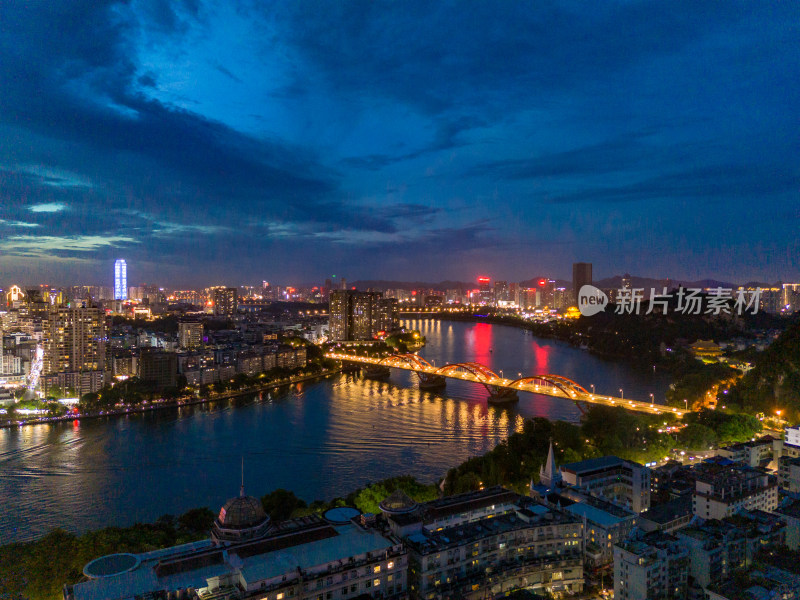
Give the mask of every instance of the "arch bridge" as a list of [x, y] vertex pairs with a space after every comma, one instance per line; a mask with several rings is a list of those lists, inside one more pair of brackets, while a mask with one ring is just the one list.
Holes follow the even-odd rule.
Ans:
[[505, 402], [516, 400], [516, 394], [520, 391], [572, 400], [583, 411], [583, 404], [596, 404], [622, 407], [630, 410], [652, 414], [664, 414], [671, 413], [682, 418], [685, 411], [653, 403], [593, 393], [571, 379], [558, 374], [537, 374], [514, 379], [505, 378], [487, 366], [477, 362], [452, 363], [439, 367], [417, 354], [394, 354], [381, 358], [354, 355], [341, 352], [328, 352], [325, 357], [369, 366], [373, 372], [388, 373], [389, 369], [394, 368], [415, 372], [419, 378], [421, 388], [443, 388], [447, 379], [454, 379], [482, 384], [490, 394], [490, 401]]

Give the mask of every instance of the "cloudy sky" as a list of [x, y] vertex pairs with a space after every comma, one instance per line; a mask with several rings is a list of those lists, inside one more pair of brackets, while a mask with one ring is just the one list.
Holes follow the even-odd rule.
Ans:
[[0, 0], [0, 283], [109, 283], [114, 258], [128, 259], [130, 284], [190, 285], [317, 281], [332, 273], [354, 279], [470, 280], [482, 272], [497, 279], [518, 280], [540, 275], [569, 278], [573, 261], [591, 261], [598, 278], [626, 272], [651, 277], [800, 280], [800, 6], [797, 2], [392, 2], [268, 2], [44, 0]]

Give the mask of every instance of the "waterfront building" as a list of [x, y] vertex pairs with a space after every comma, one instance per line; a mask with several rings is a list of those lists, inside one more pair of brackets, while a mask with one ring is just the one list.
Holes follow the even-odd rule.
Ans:
[[238, 292], [237, 288], [231, 287], [217, 287], [212, 289], [211, 299], [213, 306], [213, 312], [215, 316], [219, 316], [232, 317], [236, 315], [238, 306]]
[[494, 293], [491, 284], [491, 279], [488, 277], [478, 277], [478, 281], [479, 287], [477, 301], [480, 305], [490, 306], [494, 305]]
[[674, 536], [661, 532], [639, 533], [614, 546], [614, 600], [673, 600], [687, 597], [687, 589], [689, 562], [688, 551]]
[[401, 494], [393, 494], [380, 505], [394, 532], [401, 536], [409, 554], [409, 590], [412, 598], [430, 600], [434, 598], [474, 599], [497, 596], [518, 589], [573, 592], [582, 591], [584, 582], [581, 554], [582, 525], [580, 519], [544, 506], [497, 486], [483, 490], [453, 496], [418, 505]]
[[332, 509], [322, 517], [315, 515], [273, 523], [265, 513], [259, 500], [245, 495], [243, 488], [238, 496], [225, 503], [214, 522], [210, 539], [141, 554], [116, 554], [94, 560], [84, 567], [85, 581], [64, 588], [64, 600], [125, 600], [133, 598], [209, 598], [233, 600], [346, 600], [365, 595], [399, 600], [407, 597], [406, 582], [407, 554], [400, 540], [352, 507]]
[[650, 505], [650, 470], [642, 465], [614, 456], [606, 456], [562, 465], [560, 469], [564, 485], [573, 486], [592, 496], [603, 499], [631, 510], [637, 514], [647, 510]]
[[127, 282], [127, 265], [125, 259], [118, 259], [115, 261], [114, 272], [114, 300], [125, 300], [128, 298], [127, 291], [128, 293]]
[[380, 331], [389, 331], [396, 328], [396, 313], [397, 299], [384, 299], [381, 292], [362, 292], [354, 290], [333, 290], [330, 295], [329, 311], [330, 315], [330, 324], [329, 329], [332, 341], [365, 340], [373, 340]]
[[582, 286], [587, 285], [591, 285], [593, 281], [592, 276], [592, 263], [573, 263], [573, 276], [572, 280], [573, 290], [573, 299], [576, 305], [578, 302], [578, 295]]
[[693, 513], [704, 519], [721, 519], [732, 515], [741, 509], [758, 509], [770, 512], [776, 509], [778, 504], [778, 481], [776, 476], [770, 475], [763, 470], [754, 468], [725, 459], [714, 461], [707, 461], [697, 465], [693, 469], [696, 478], [693, 499]]
[[173, 352], [167, 352], [151, 348], [147, 348], [142, 350], [138, 360], [138, 374], [140, 379], [153, 385], [156, 390], [162, 390], [176, 386], [178, 370], [177, 366], [178, 362], [177, 355]]
[[179, 347], [187, 349], [195, 349], [201, 347], [203, 343], [203, 335], [204, 327], [202, 322], [180, 322], [178, 325], [178, 333]]
[[507, 281], [494, 281], [494, 305], [500, 307], [508, 307], [513, 303], [510, 294], [509, 286]]
[[[52, 377], [42, 379], [43, 386], [58, 385], [62, 387], [71, 387], [82, 393], [97, 391], [102, 386], [106, 360], [106, 331], [105, 314], [99, 308], [83, 304], [79, 306], [52, 306], [43, 325], [43, 375]], [[80, 386], [64, 386], [53, 382], [67, 379]], [[93, 373], [82, 377], [80, 373]], [[59, 380], [58, 373], [65, 373]]]

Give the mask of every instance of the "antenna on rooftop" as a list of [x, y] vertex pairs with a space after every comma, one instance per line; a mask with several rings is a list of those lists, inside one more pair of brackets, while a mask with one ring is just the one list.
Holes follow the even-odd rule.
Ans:
[[245, 495], [244, 490], [244, 469], [243, 460], [243, 456], [242, 454], [241, 461], [241, 481], [240, 496], [244, 496]]

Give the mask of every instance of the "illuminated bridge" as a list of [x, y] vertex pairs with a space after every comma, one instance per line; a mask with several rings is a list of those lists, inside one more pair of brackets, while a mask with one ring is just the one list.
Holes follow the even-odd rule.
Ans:
[[671, 413], [679, 417], [683, 416], [684, 411], [658, 404], [592, 393], [570, 379], [559, 375], [549, 374], [533, 375], [512, 380], [499, 375], [486, 366], [476, 362], [449, 364], [438, 368], [423, 358], [415, 354], [397, 354], [388, 356], [381, 359], [338, 352], [328, 352], [325, 357], [365, 365], [367, 374], [377, 376], [388, 374], [390, 367], [415, 372], [420, 379], [420, 389], [442, 389], [447, 378], [476, 383], [483, 385], [489, 393], [489, 401], [501, 403], [516, 400], [518, 391], [544, 395], [571, 400], [583, 411], [582, 403], [618, 406], [635, 411], [652, 414], [662, 414]]

